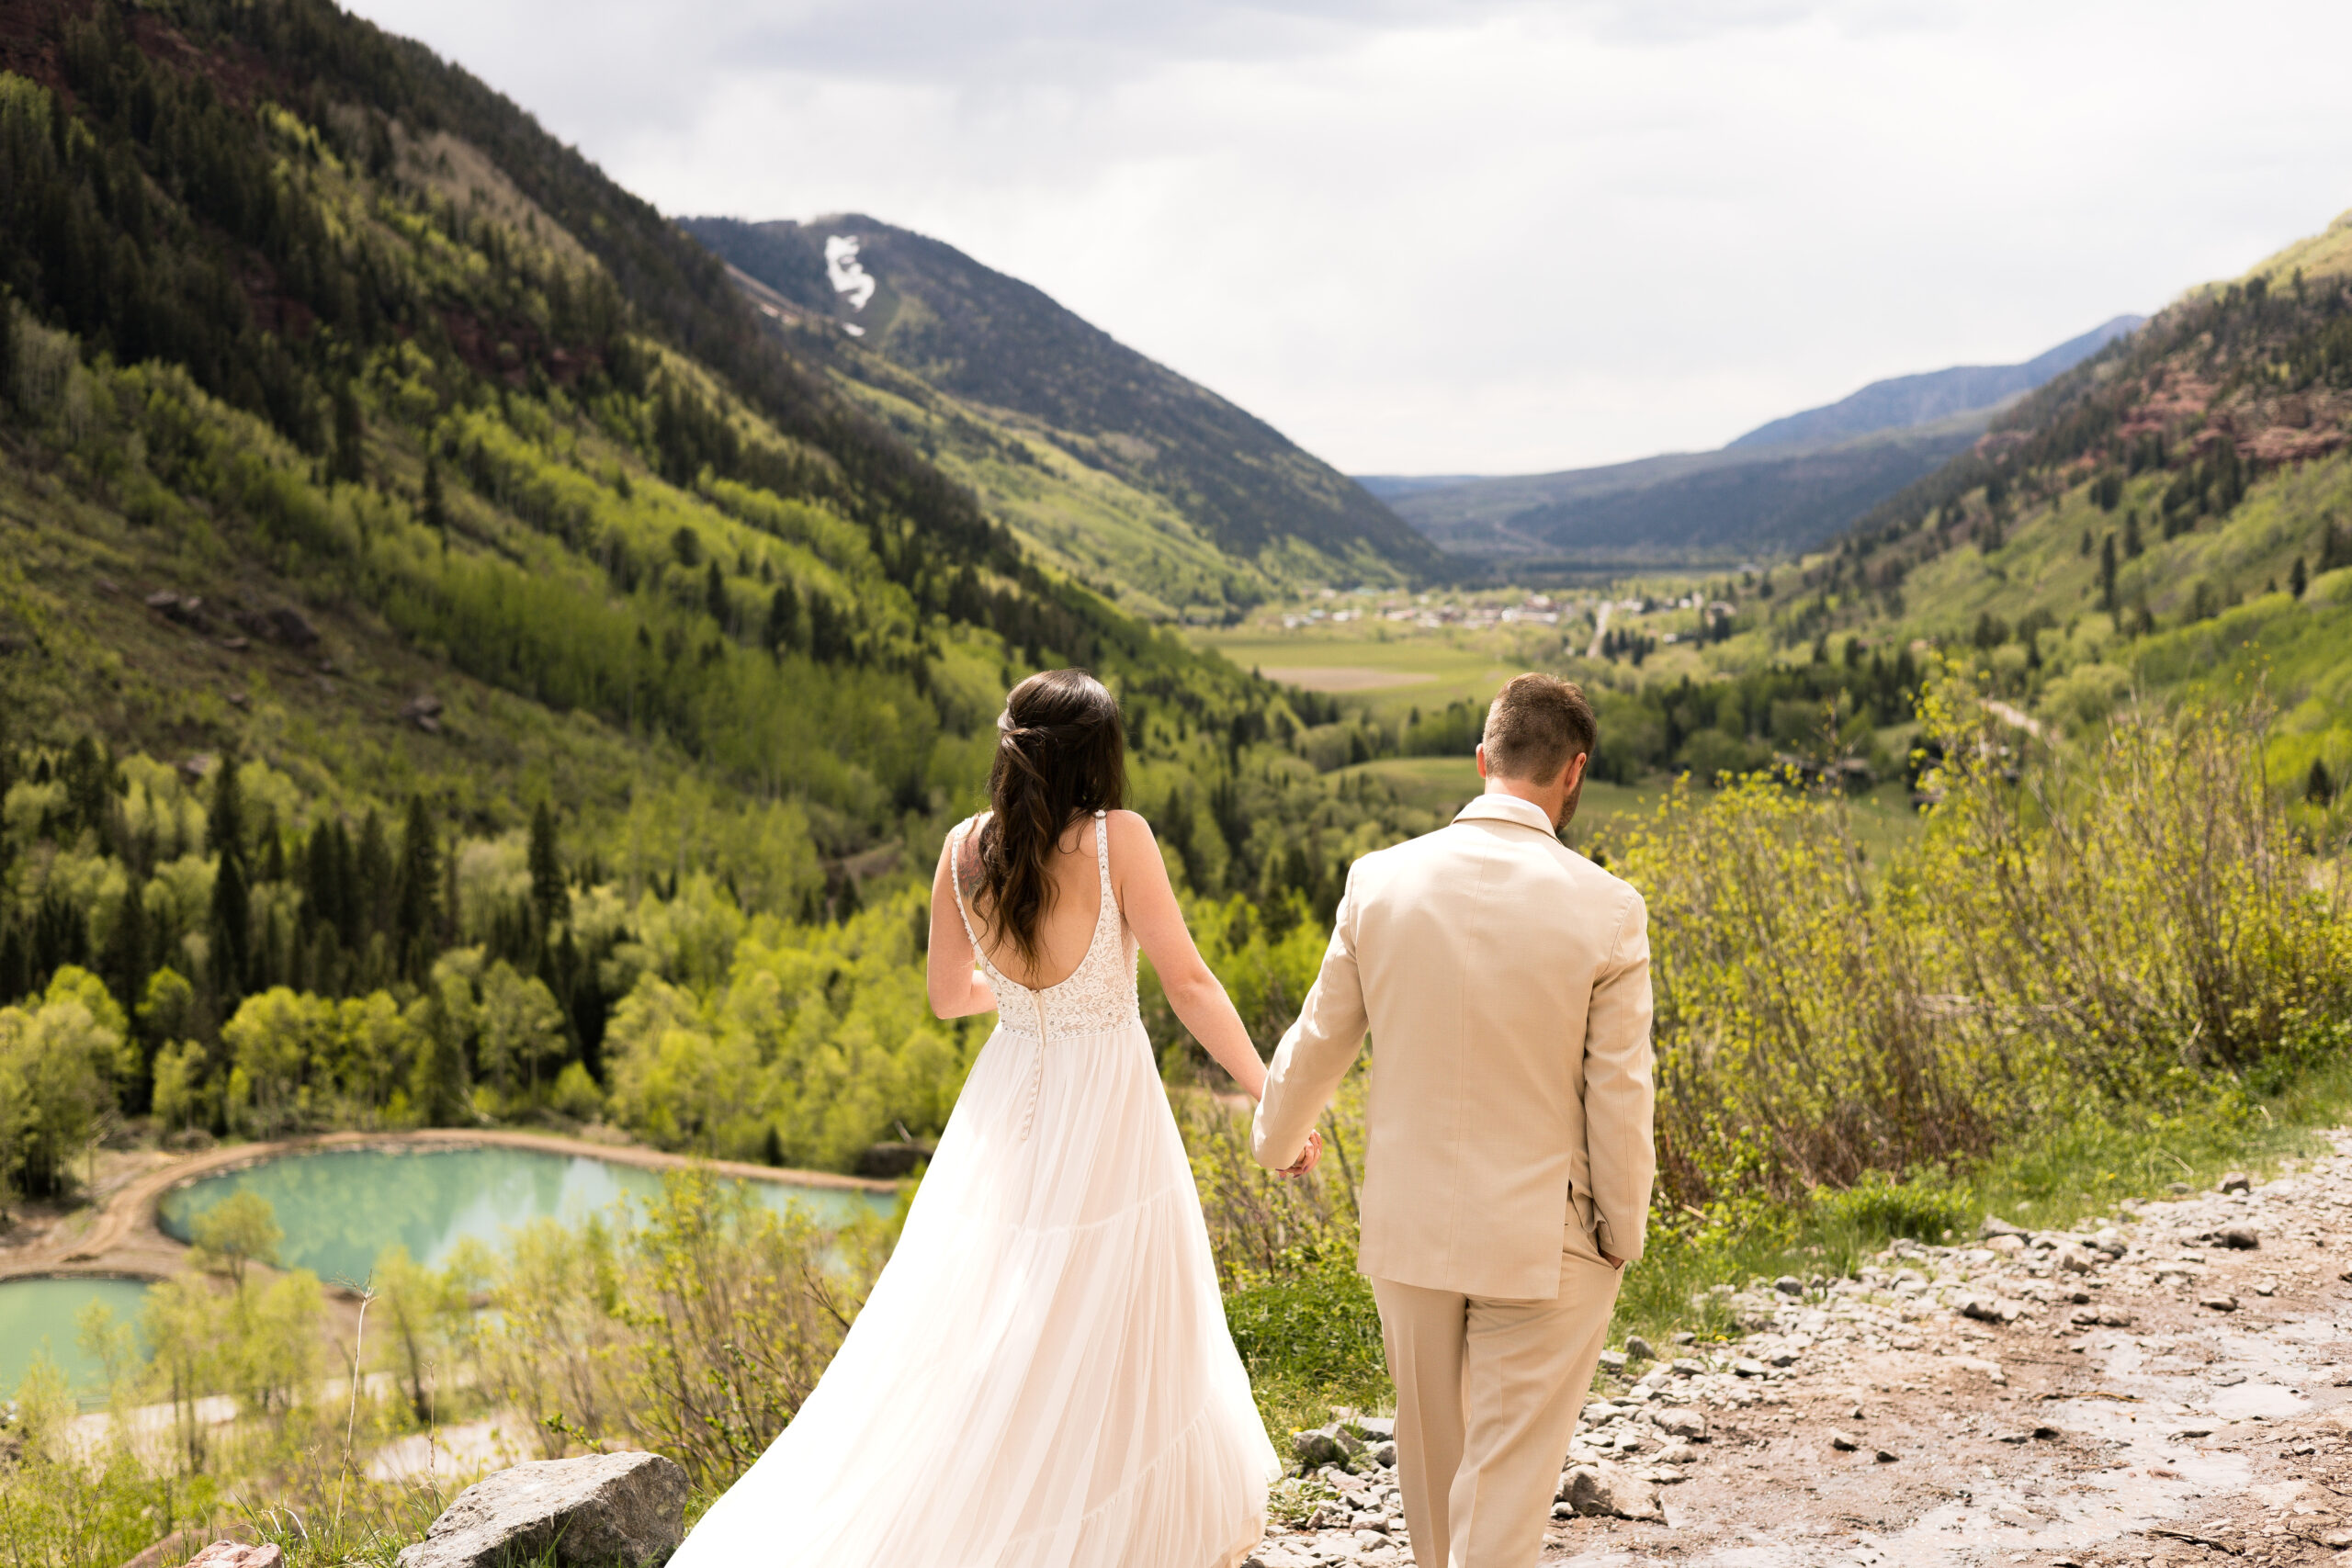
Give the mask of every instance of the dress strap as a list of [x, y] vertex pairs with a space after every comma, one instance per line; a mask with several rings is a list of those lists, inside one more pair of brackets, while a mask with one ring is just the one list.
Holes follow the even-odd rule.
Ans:
[[949, 854], [952, 885], [958, 915], [977, 958], [985, 965], [986, 961], [966, 907], [960, 881], [960, 853], [973, 833], [989, 814], [984, 813], [966, 820], [956, 831]]
[[1107, 911], [1112, 906], [1112, 893], [1108, 860], [1107, 839], [1107, 813], [1098, 808], [1094, 813], [1094, 837], [1096, 845], [1102, 908]]

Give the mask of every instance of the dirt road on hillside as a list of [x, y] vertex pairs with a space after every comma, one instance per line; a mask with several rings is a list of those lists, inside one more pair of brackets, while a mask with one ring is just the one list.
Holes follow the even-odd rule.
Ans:
[[[1634, 1364], [1586, 1410], [1544, 1562], [1600, 1568], [1666, 1562], [1737, 1568], [2030, 1563], [2049, 1568], [2221, 1563], [2352, 1563], [2352, 1128], [2334, 1135], [2335, 1152], [2246, 1191], [2200, 1193], [2136, 1208], [2083, 1232], [1988, 1237], [1983, 1245], [1890, 1249], [1852, 1280], [1796, 1281], [1728, 1292], [1750, 1335], [1733, 1346], [1657, 1348], [1673, 1363]], [[1390, 1471], [1324, 1474], [1349, 1495], [1319, 1514], [1320, 1529], [1276, 1531], [1256, 1559], [1267, 1568], [1408, 1562]]]

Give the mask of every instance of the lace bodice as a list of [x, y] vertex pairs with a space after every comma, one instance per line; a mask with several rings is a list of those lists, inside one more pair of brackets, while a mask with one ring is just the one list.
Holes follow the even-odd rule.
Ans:
[[1109, 877], [1106, 813], [1096, 811], [1092, 827], [1101, 891], [1100, 909], [1089, 947], [1075, 970], [1061, 982], [1041, 988], [1030, 988], [1008, 978], [989, 959], [977, 936], [961, 886], [960, 871], [964, 844], [989, 814], [968, 819], [957, 829], [955, 852], [949, 857], [957, 908], [979, 964], [993, 986], [1000, 1006], [1000, 1027], [1013, 1032], [1047, 1038], [1119, 1029], [1138, 1016], [1135, 942], [1118, 910]]

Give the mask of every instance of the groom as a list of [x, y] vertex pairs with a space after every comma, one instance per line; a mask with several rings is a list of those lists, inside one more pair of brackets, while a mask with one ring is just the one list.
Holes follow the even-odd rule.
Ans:
[[1645, 904], [1632, 887], [1561, 845], [1555, 832], [1574, 814], [1598, 729], [1592, 708], [1574, 683], [1531, 672], [1507, 682], [1489, 709], [1477, 758], [1487, 792], [1439, 831], [1359, 859], [1351, 868], [1319, 976], [1273, 1060], [1253, 1130], [1253, 1156], [1272, 1169], [1290, 1168], [1370, 1030], [1374, 1051], [1359, 1268], [1371, 1278], [1397, 1396], [1398, 1470], [1419, 1568], [1524, 1568], [1536, 1561], [1561, 1467], [1604, 1340], [1623, 1266], [1640, 1256], [1654, 1171], [1650, 988]]

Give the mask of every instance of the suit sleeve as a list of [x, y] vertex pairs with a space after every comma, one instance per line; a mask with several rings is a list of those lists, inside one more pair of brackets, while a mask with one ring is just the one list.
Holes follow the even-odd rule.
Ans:
[[1584, 1064], [1587, 1144], [1597, 1222], [1595, 1241], [1604, 1252], [1630, 1262], [1641, 1255], [1655, 1173], [1653, 1055], [1650, 1038], [1653, 1010], [1645, 908], [1639, 895], [1631, 891], [1610, 960], [1598, 976], [1589, 1008]]
[[1355, 949], [1357, 920], [1357, 874], [1353, 866], [1334, 919], [1332, 938], [1299, 1016], [1283, 1038], [1271, 1064], [1264, 1093], [1252, 1124], [1252, 1155], [1266, 1168], [1281, 1170], [1295, 1163], [1305, 1150], [1307, 1135], [1361, 1050], [1368, 1022]]

